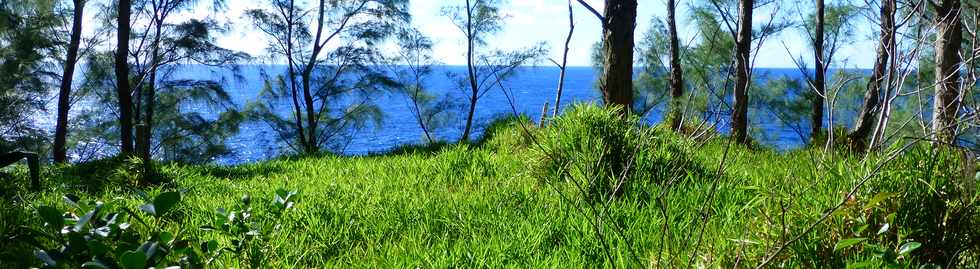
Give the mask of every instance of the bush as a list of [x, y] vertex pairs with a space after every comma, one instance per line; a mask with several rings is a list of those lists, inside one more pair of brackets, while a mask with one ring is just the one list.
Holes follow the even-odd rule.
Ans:
[[636, 116], [622, 117], [619, 108], [600, 107], [593, 105], [574, 105], [559, 117], [554, 119], [551, 125], [543, 131], [542, 147], [538, 151], [540, 163], [537, 171], [541, 174], [539, 178], [569, 180], [580, 187], [583, 194], [590, 200], [616, 194], [644, 194], [631, 190], [649, 183], [657, 184], [675, 180], [699, 177], [707, 173], [691, 159], [682, 139], [667, 131], [641, 126]]
[[849, 207], [846, 216], [854, 233], [851, 238], [843, 238], [842, 242], [861, 240], [860, 248], [855, 249], [856, 253], [863, 253], [873, 258], [857, 263], [878, 264], [889, 266], [905, 264], [930, 264], [945, 268], [961, 267], [962, 257], [976, 254], [980, 249], [980, 213], [977, 209], [978, 196], [962, 186], [963, 179], [963, 160], [957, 150], [918, 146], [886, 165], [882, 171], [869, 185], [866, 192]]
[[132, 269], [173, 265], [182, 268], [203, 268], [210, 265], [225, 253], [231, 253], [242, 264], [252, 268], [260, 268], [263, 262], [261, 253], [265, 251], [267, 236], [276, 230], [284, 212], [293, 207], [297, 193], [279, 189], [267, 209], [272, 214], [263, 214], [253, 211], [250, 196], [243, 196], [241, 204], [230, 211], [220, 208], [216, 209], [213, 224], [202, 226], [200, 231], [215, 232], [231, 243], [215, 240], [206, 240], [185, 230], [169, 231], [164, 228], [166, 223], [180, 223], [184, 221], [179, 207], [183, 194], [179, 192], [162, 192], [134, 210], [122, 205], [84, 200], [74, 195], [64, 195], [63, 200], [68, 209], [60, 209], [55, 205], [39, 206], [34, 210], [44, 227], [22, 227], [21, 240], [34, 247], [34, 256], [42, 266], [52, 268], [117, 268]]

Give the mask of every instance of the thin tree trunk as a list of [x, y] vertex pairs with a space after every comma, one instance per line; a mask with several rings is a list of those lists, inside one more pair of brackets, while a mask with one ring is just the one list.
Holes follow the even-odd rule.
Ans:
[[159, 50], [161, 39], [163, 19], [162, 15], [155, 19], [155, 29], [151, 52], [151, 64], [147, 83], [143, 99], [144, 111], [144, 117], [141, 125], [142, 131], [138, 133], [139, 135], [137, 143], [140, 157], [144, 162], [145, 171], [151, 171], [151, 165], [152, 156], [151, 152], [153, 123], [155, 100], [157, 74], [158, 66], [160, 62], [160, 54]]
[[414, 94], [412, 99], [415, 111], [415, 115], [418, 122], [426, 138], [427, 143], [432, 143], [435, 141], [431, 135], [426, 121], [422, 115], [421, 107], [419, 105], [419, 96], [421, 92], [423, 86], [421, 80], [422, 79], [417, 70], [415, 76]]
[[132, 92], [129, 80], [129, 70], [128, 59], [129, 39], [131, 31], [130, 23], [131, 9], [131, 0], [119, 0], [118, 5], [117, 28], [117, 45], [115, 55], [115, 71], [117, 83], [117, 92], [119, 111], [119, 121], [121, 149], [122, 156], [132, 156], [134, 152], [133, 141]]
[[896, 0], [884, 0], [880, 10], [881, 20], [880, 39], [878, 45], [876, 60], [864, 95], [863, 104], [856, 121], [854, 129], [848, 135], [848, 139], [852, 150], [860, 152], [864, 151], [868, 148], [867, 141], [875, 125], [876, 114], [881, 110], [881, 98], [880, 90], [885, 78], [891, 49], [894, 45], [893, 38], [895, 31], [895, 24]]
[[633, 69], [634, 43], [634, 33], [636, 25], [637, 7], [637, 0], [605, 0], [603, 36], [603, 72], [600, 79], [600, 87], [605, 104], [621, 106], [623, 115], [631, 114], [633, 99]]
[[672, 130], [679, 130], [683, 124], [682, 104], [684, 91], [683, 70], [680, 59], [680, 52], [676, 22], [676, 0], [667, 0], [667, 24], [670, 42], [670, 67], [669, 84], [671, 95], [670, 115], [667, 117], [670, 121], [670, 126]]
[[814, 41], [813, 47], [814, 51], [815, 72], [814, 76], [813, 87], [815, 91], [812, 101], [811, 128], [811, 141], [814, 141], [822, 132], [824, 108], [824, 102], [826, 98], [826, 92], [825, 88], [826, 64], [824, 57], [824, 25], [825, 21], [824, 14], [824, 0], [816, 0], [816, 19]]
[[298, 91], [296, 83], [296, 65], [293, 53], [294, 42], [293, 31], [295, 20], [294, 16], [295, 9], [294, 0], [289, 0], [289, 9], [287, 10], [288, 14], [282, 14], [285, 18], [288, 26], [286, 40], [285, 39], [286, 47], [285, 56], [288, 63], [287, 73], [290, 90], [290, 96], [293, 104], [294, 124], [296, 128], [297, 138], [299, 145], [302, 149], [304, 153], [311, 153], [311, 147], [307, 140], [302, 121], [302, 114], [300, 104], [298, 98]]
[[307, 125], [306, 127], [307, 131], [307, 142], [310, 146], [310, 154], [320, 150], [319, 149], [316, 132], [317, 126], [316, 119], [318, 115], [314, 110], [313, 98], [311, 92], [311, 80], [312, 72], [303, 72], [301, 75], [302, 82], [303, 98], [305, 109]]
[[318, 56], [321, 51], [321, 40], [324, 23], [324, 17], [326, 12], [325, 7], [325, 0], [319, 0], [318, 16], [316, 33], [313, 50], [304, 69], [302, 71], [301, 75], [303, 95], [303, 99], [305, 107], [307, 126], [307, 141], [312, 151], [319, 151], [319, 144], [317, 131], [318, 127], [318, 115], [314, 109], [314, 102], [311, 87], [311, 80]]
[[569, 31], [567, 35], [564, 47], [562, 62], [560, 67], [560, 71], [559, 82], [556, 97], [554, 109], [551, 117], [557, 117], [560, 110], [561, 98], [563, 94], [563, 90], [565, 85], [565, 81], [567, 69], [567, 62], [571, 39], [572, 39], [575, 27], [574, 18], [573, 7], [571, 0], [568, 1], [569, 21]]
[[754, 0], [739, 0], [739, 23], [735, 46], [735, 68], [734, 109], [732, 116], [732, 127], [731, 134], [737, 143], [748, 145], [749, 141], [747, 133], [747, 124], [748, 98], [747, 91], [749, 86], [751, 73], [750, 66], [752, 35], [752, 16], [754, 4]]
[[957, 126], [956, 119], [959, 106], [959, 90], [961, 79], [959, 71], [962, 60], [960, 56], [960, 52], [962, 45], [962, 35], [963, 27], [961, 19], [961, 4], [959, 0], [945, 0], [934, 7], [936, 11], [937, 36], [935, 46], [936, 77], [935, 96], [933, 111], [933, 130], [936, 140], [943, 143], [954, 143]]
[[[899, 79], [897, 74], [898, 64], [896, 41], [895, 35], [892, 35], [891, 44], [889, 48], [889, 54], [894, 56], [890, 57], [885, 81], [884, 94], [881, 105], [882, 109], [880, 113], [876, 127], [872, 135], [869, 150], [877, 147], [885, 142], [885, 132], [891, 117], [893, 107], [892, 103], [898, 96], [898, 94], [893, 94]], [[923, 27], [920, 24], [917, 37], [921, 37], [921, 31]]]
[[474, 61], [475, 37], [473, 31], [472, 18], [473, 12], [470, 0], [466, 0], [466, 11], [467, 21], [466, 25], [467, 47], [467, 66], [468, 74], [471, 90], [471, 94], [466, 123], [461, 141], [465, 142], [469, 140], [474, 116], [479, 94], [479, 89], [475, 72]]
[[67, 151], [66, 147], [68, 126], [68, 121], [70, 106], [70, 95], [75, 68], [78, 58], [83, 20], [84, 0], [73, 0], [73, 20], [70, 41], [67, 52], [62, 79], [59, 92], [58, 107], [54, 144], [54, 154], [53, 158], [56, 163], [67, 163]]

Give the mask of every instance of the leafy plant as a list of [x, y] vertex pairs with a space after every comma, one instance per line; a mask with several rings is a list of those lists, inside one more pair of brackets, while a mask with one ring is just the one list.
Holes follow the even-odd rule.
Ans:
[[280, 228], [279, 222], [286, 211], [293, 208], [297, 195], [296, 191], [289, 191], [282, 189], [277, 189], [270, 205], [272, 215], [256, 215], [253, 209], [250, 195], [246, 194], [241, 198], [241, 204], [229, 211], [224, 208], [215, 209], [215, 215], [211, 225], [204, 225], [199, 228], [204, 231], [212, 231], [229, 238], [231, 245], [217, 250], [217, 242], [212, 243], [208, 241], [209, 249], [214, 249], [220, 252], [228, 251], [234, 254], [242, 264], [247, 264], [254, 268], [258, 268], [261, 264], [268, 247], [269, 235]]
[[[100, 202], [85, 201], [74, 195], [64, 195], [63, 200], [69, 209], [61, 210], [52, 206], [38, 206], [35, 213], [45, 223], [42, 229], [23, 227], [31, 234], [30, 243], [36, 247], [33, 255], [46, 267], [117, 268], [130, 269], [175, 266], [183, 268], [202, 268], [215, 262], [225, 250], [230, 250], [253, 267], [260, 267], [261, 258], [243, 250], [264, 247], [251, 242], [278, 226], [257, 226], [253, 223], [249, 196], [245, 196], [239, 210], [225, 213], [224, 209], [219, 208], [216, 220], [217, 228], [213, 228], [232, 238], [232, 247], [221, 247], [218, 240], [200, 240], [193, 236], [186, 236], [183, 230], [175, 233], [163, 229], [163, 222], [177, 220], [172, 213], [177, 210], [182, 197], [181, 192], [162, 192], [138, 208], [141, 214], [123, 207], [113, 210], [111, 206]], [[265, 218], [275, 225], [282, 213], [291, 208], [295, 202], [296, 192], [277, 190], [271, 206], [277, 216]], [[132, 228], [131, 220], [147, 229], [149, 233], [141, 233]], [[144, 219], [140, 215], [149, 217]]]
[[[85, 201], [74, 195], [65, 195], [62, 200], [70, 207], [63, 211], [51, 206], [40, 206], [35, 210], [45, 225], [44, 229], [36, 229], [25, 227], [35, 236], [32, 240], [36, 247], [35, 257], [47, 267], [120, 268], [136, 268], [175, 263], [168, 257], [178, 257], [182, 260], [190, 260], [189, 257], [196, 256], [187, 239], [180, 239], [172, 233], [159, 229], [160, 223], [165, 217], [167, 213], [173, 211], [180, 200], [180, 192], [165, 192], [158, 195], [149, 203], [140, 206], [140, 210], [146, 213], [153, 218], [152, 224], [141, 218], [137, 213], [127, 209], [112, 211], [102, 202]], [[154, 231], [146, 240], [131, 228], [130, 218]]]

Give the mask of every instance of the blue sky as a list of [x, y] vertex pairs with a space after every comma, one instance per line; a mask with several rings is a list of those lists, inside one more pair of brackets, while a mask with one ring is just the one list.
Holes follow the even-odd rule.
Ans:
[[[508, 17], [501, 32], [489, 39], [489, 45], [494, 48], [513, 49], [530, 46], [543, 41], [550, 49], [550, 57], [557, 59], [561, 57], [562, 48], [568, 28], [566, 0], [506, 0], [502, 10]], [[462, 35], [440, 11], [443, 6], [462, 3], [463, 0], [412, 0], [411, 5], [413, 24], [436, 41], [435, 55], [441, 62], [452, 65], [465, 64], [465, 46], [462, 39]], [[768, 41], [761, 49], [757, 62], [757, 67], [794, 67], [792, 58], [802, 56], [806, 59], [810, 58], [802, 33], [795, 29], [791, 29]], [[243, 10], [258, 7], [260, 2], [253, 0], [231, 0], [229, 4], [229, 10], [220, 15], [239, 23], [239, 28], [218, 40], [221, 45], [261, 56], [266, 43], [261, 34], [249, 28], [241, 16]], [[579, 5], [575, 3], [576, 30], [571, 44], [569, 64], [575, 66], [590, 66], [590, 51], [593, 44], [600, 40], [601, 29], [597, 18]], [[837, 60], [848, 67], [866, 68], [872, 65], [874, 54], [874, 43], [871, 39], [871, 29], [859, 29], [852, 43], [844, 45]], [[649, 28], [651, 19], [665, 16], [665, 0], [639, 0], [637, 34], [638, 40]], [[679, 30], [683, 43], [696, 37], [693, 28], [686, 15], [687, 8], [694, 0], [679, 0]], [[799, 12], [794, 4], [787, 0], [782, 9], [795, 18], [799, 18]], [[764, 23], [769, 17], [768, 10], [756, 11], [756, 23]], [[601, 11], [603, 0], [586, 0]], [[862, 28], [871, 24], [858, 23]]]

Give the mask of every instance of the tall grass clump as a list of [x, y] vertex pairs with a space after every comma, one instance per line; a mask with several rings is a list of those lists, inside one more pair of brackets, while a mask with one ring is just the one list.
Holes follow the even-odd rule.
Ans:
[[966, 261], [965, 257], [976, 257], [980, 248], [980, 212], [977, 207], [978, 194], [967, 185], [974, 179], [975, 171], [966, 171], [965, 163], [974, 160], [965, 160], [960, 151], [943, 147], [919, 146], [913, 148], [886, 166], [870, 187], [863, 207], [865, 211], [855, 226], [869, 225], [875, 228], [864, 234], [870, 239], [864, 249], [879, 255], [886, 264], [900, 255], [882, 255], [881, 249], [916, 246], [917, 251], [909, 252], [904, 259], [913, 259], [920, 264], [931, 264], [946, 268], [965, 266], [962, 262], [976, 263], [980, 261]]
[[562, 116], [553, 119], [551, 126], [545, 130], [539, 151], [541, 160], [540, 169], [543, 179], [573, 180], [576, 185], [580, 186], [587, 198], [599, 198], [617, 188], [617, 183], [628, 165], [628, 161], [639, 144], [643, 144], [643, 137], [647, 135], [637, 128], [638, 119], [633, 116], [626, 118], [620, 116], [620, 108], [602, 108], [592, 105], [575, 105], [566, 110]]
[[579, 104], [571, 107], [561, 116], [554, 119], [549, 127], [544, 129], [537, 152], [539, 178], [546, 180], [571, 181], [588, 200], [622, 194], [648, 196], [649, 190], [643, 187], [652, 184], [665, 184], [687, 178], [705, 175], [704, 170], [691, 159], [684, 140], [669, 132], [658, 128], [649, 128], [639, 123], [639, 118], [634, 115], [621, 117], [620, 107], [602, 107], [586, 104]]

